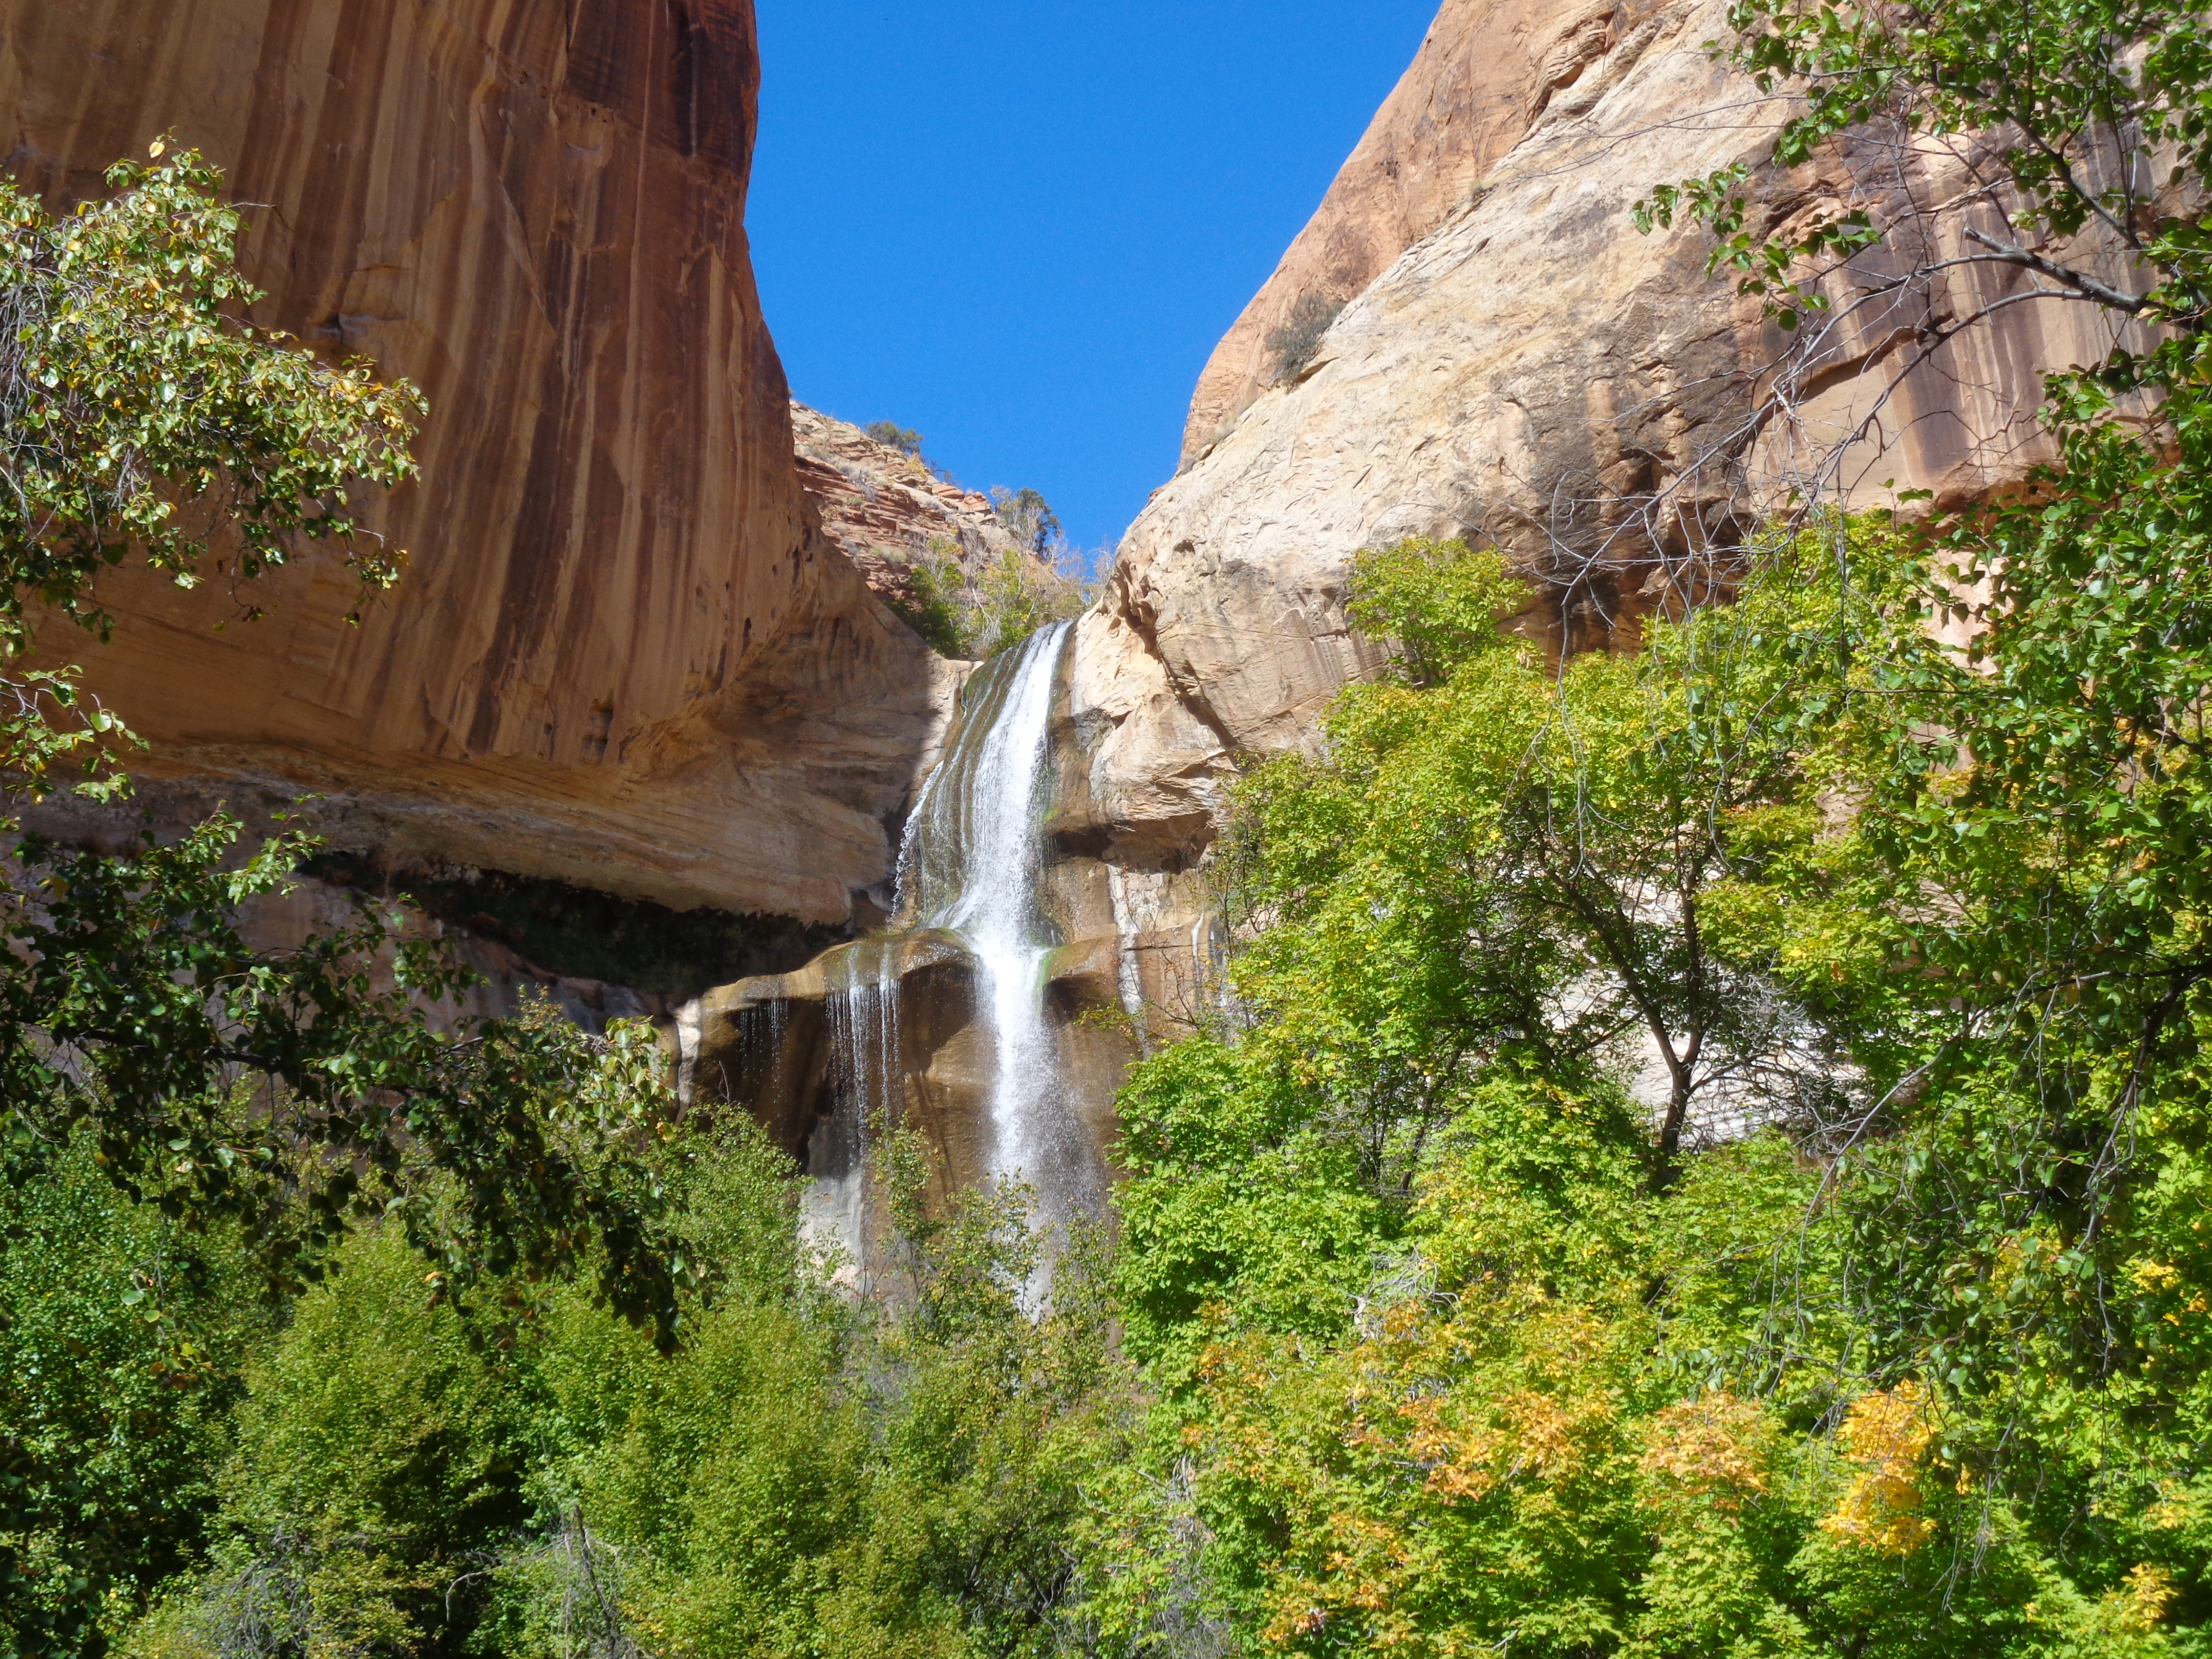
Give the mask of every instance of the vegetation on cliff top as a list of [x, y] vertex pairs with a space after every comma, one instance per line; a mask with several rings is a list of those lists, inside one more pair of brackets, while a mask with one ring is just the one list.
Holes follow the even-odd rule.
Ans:
[[1021, 642], [1038, 628], [1079, 615], [1090, 599], [1089, 586], [1069, 569], [1067, 558], [1049, 562], [1026, 550], [1009, 548], [979, 568], [970, 568], [949, 545], [933, 544], [909, 565], [907, 574], [911, 599], [893, 601], [893, 609], [939, 654], [959, 660], [982, 660]]

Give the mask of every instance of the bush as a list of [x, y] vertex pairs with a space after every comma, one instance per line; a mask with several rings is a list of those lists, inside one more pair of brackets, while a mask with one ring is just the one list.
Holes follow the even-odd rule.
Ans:
[[995, 487], [992, 492], [995, 513], [1010, 534], [1039, 559], [1046, 558], [1062, 532], [1059, 520], [1040, 492], [1026, 486], [1015, 492]]
[[483, 1565], [480, 1553], [532, 1518], [523, 1485], [541, 1429], [528, 1376], [493, 1334], [489, 1311], [472, 1319], [428, 1298], [423, 1263], [393, 1226], [357, 1235], [344, 1247], [339, 1274], [304, 1297], [283, 1337], [247, 1366], [233, 1453], [217, 1483], [223, 1497], [211, 1569], [155, 1626], [167, 1652], [404, 1651], [416, 1638], [466, 1632], [478, 1597], [455, 1594]]
[[[465, 1310], [431, 1302], [396, 1227], [355, 1238], [340, 1275], [302, 1300], [295, 1322], [250, 1365], [210, 1559], [131, 1636], [143, 1659], [434, 1653], [627, 1659], [633, 1655], [866, 1656], [1047, 1654], [1069, 1596], [1084, 1479], [1123, 1443], [1092, 1244], [1081, 1241], [1057, 1280], [1054, 1308], [1033, 1318], [1020, 1302], [1044, 1242], [1029, 1230], [1023, 1194], [969, 1197], [932, 1220], [902, 1176], [896, 1206], [906, 1239], [896, 1301], [858, 1306], [838, 1300], [797, 1237], [797, 1182], [783, 1154], [750, 1127], [696, 1136], [672, 1152], [671, 1178], [702, 1285], [684, 1307], [685, 1346], [672, 1359], [574, 1285], [538, 1294], [525, 1281]], [[910, 1176], [921, 1164], [902, 1141], [897, 1165]]]
[[864, 428], [866, 436], [877, 442], [895, 449], [913, 459], [921, 459], [922, 435], [912, 429], [901, 428], [896, 422], [886, 420], [872, 422]]
[[934, 543], [908, 568], [909, 600], [893, 600], [893, 608], [939, 654], [962, 660], [981, 660], [1021, 641], [1039, 628], [1078, 616], [1090, 599], [1088, 586], [1066, 570], [1011, 548], [978, 571], [964, 567], [948, 544]]
[[1266, 346], [1275, 360], [1277, 381], [1285, 382], [1295, 380], [1313, 360], [1324, 337], [1344, 308], [1343, 301], [1333, 301], [1319, 293], [1307, 293], [1298, 297], [1284, 323], [1267, 335]]
[[193, 1560], [217, 1497], [213, 1475], [223, 1455], [240, 1351], [267, 1331], [270, 1316], [227, 1236], [196, 1237], [117, 1192], [85, 1151], [68, 1154], [40, 1182], [0, 1188], [0, 1475], [9, 1498], [0, 1534], [0, 1650], [99, 1653], [116, 1618], [133, 1615], [158, 1585]]

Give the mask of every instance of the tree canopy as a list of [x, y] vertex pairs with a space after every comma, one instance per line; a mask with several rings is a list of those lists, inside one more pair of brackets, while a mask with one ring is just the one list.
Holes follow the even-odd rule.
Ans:
[[[672, 1106], [654, 1036], [640, 1025], [592, 1037], [542, 1012], [517, 1020], [433, 1019], [469, 978], [444, 944], [365, 905], [350, 925], [272, 952], [246, 944], [240, 907], [286, 889], [317, 842], [295, 822], [246, 850], [238, 820], [220, 813], [176, 838], [116, 852], [65, 846], [6, 819], [11, 855], [0, 884], [0, 1168], [11, 1191], [34, 1192], [82, 1153], [122, 1195], [186, 1230], [228, 1238], [266, 1291], [289, 1297], [320, 1276], [347, 1228], [379, 1218], [428, 1255], [429, 1294], [447, 1297], [488, 1281], [590, 1273], [611, 1305], [672, 1344], [690, 1267], [664, 1224], [665, 1192], [652, 1155]], [[335, 366], [238, 317], [258, 296], [236, 270], [238, 217], [201, 157], [154, 143], [149, 161], [111, 169], [108, 197], [57, 216], [11, 185], [0, 192], [0, 766], [18, 803], [69, 787], [127, 811], [131, 733], [69, 670], [24, 666], [38, 628], [51, 661], [56, 626], [112, 629], [98, 583], [111, 568], [136, 562], [189, 587], [217, 574], [243, 585], [315, 539], [338, 543], [370, 595], [396, 580], [404, 559], [364, 529], [356, 502], [410, 477], [421, 394], [356, 360]], [[39, 1384], [0, 1424], [0, 1624], [26, 1652], [92, 1644], [108, 1597], [146, 1592], [145, 1568], [179, 1540], [125, 1522], [88, 1474], [101, 1436], [131, 1437], [139, 1407], [109, 1395], [64, 1407]], [[201, 1351], [179, 1335], [156, 1372], [189, 1379]]]

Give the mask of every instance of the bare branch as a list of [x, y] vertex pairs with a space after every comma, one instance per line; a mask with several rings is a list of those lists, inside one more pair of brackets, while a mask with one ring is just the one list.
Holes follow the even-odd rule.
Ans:
[[2002, 262], [2030, 270], [2069, 286], [2086, 297], [2131, 315], [2140, 314], [2146, 307], [2148, 295], [2131, 295], [2018, 246], [2002, 241], [1969, 226], [1963, 232], [1967, 239], [1991, 250], [1996, 258]]

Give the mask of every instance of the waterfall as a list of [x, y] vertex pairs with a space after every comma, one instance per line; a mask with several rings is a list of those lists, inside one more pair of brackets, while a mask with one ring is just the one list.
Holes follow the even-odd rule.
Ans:
[[903, 1054], [900, 1040], [898, 952], [892, 941], [869, 939], [840, 949], [825, 965], [825, 975], [837, 980], [826, 989], [823, 1010], [830, 1048], [838, 1108], [822, 1121], [808, 1159], [814, 1176], [801, 1207], [808, 1237], [823, 1245], [834, 1244], [847, 1260], [843, 1270], [859, 1282], [870, 1255], [869, 1150], [878, 1127], [896, 1126], [902, 1111], [904, 1091]]
[[[988, 1049], [987, 1181], [1025, 1183], [1036, 1194], [1036, 1220], [1054, 1233], [1099, 1205], [1098, 1180], [1059, 1066], [1058, 1045], [1045, 1008], [1049, 955], [1059, 941], [1041, 898], [1043, 820], [1049, 805], [1048, 732], [1058, 668], [1073, 624], [1062, 623], [1039, 630], [978, 669], [966, 689], [957, 733], [917, 797], [898, 862], [894, 931], [836, 947], [818, 958], [831, 1109], [815, 1119], [805, 1151], [811, 1180], [802, 1207], [808, 1234], [846, 1258], [839, 1278], [865, 1285], [877, 1217], [869, 1165], [877, 1134], [906, 1121], [910, 1079], [900, 1018], [905, 973], [958, 951], [968, 961], [975, 1023]], [[781, 1100], [780, 1057], [769, 1072], [769, 1094]], [[931, 1042], [927, 1020], [914, 1033], [918, 1042]], [[1046, 1288], [1042, 1269], [1031, 1297]]]
[[917, 800], [899, 863], [899, 910], [907, 925], [946, 930], [961, 939], [975, 964], [978, 1006], [990, 1033], [994, 1066], [989, 1098], [993, 1178], [1030, 1184], [1046, 1222], [1061, 1224], [1097, 1201], [1079, 1142], [1079, 1131], [1059, 1082], [1055, 1043], [1044, 1009], [1047, 960], [1056, 940], [1039, 902], [1048, 722], [1058, 666], [1073, 624], [1060, 623], [1039, 630], [979, 672], [959, 734]]

